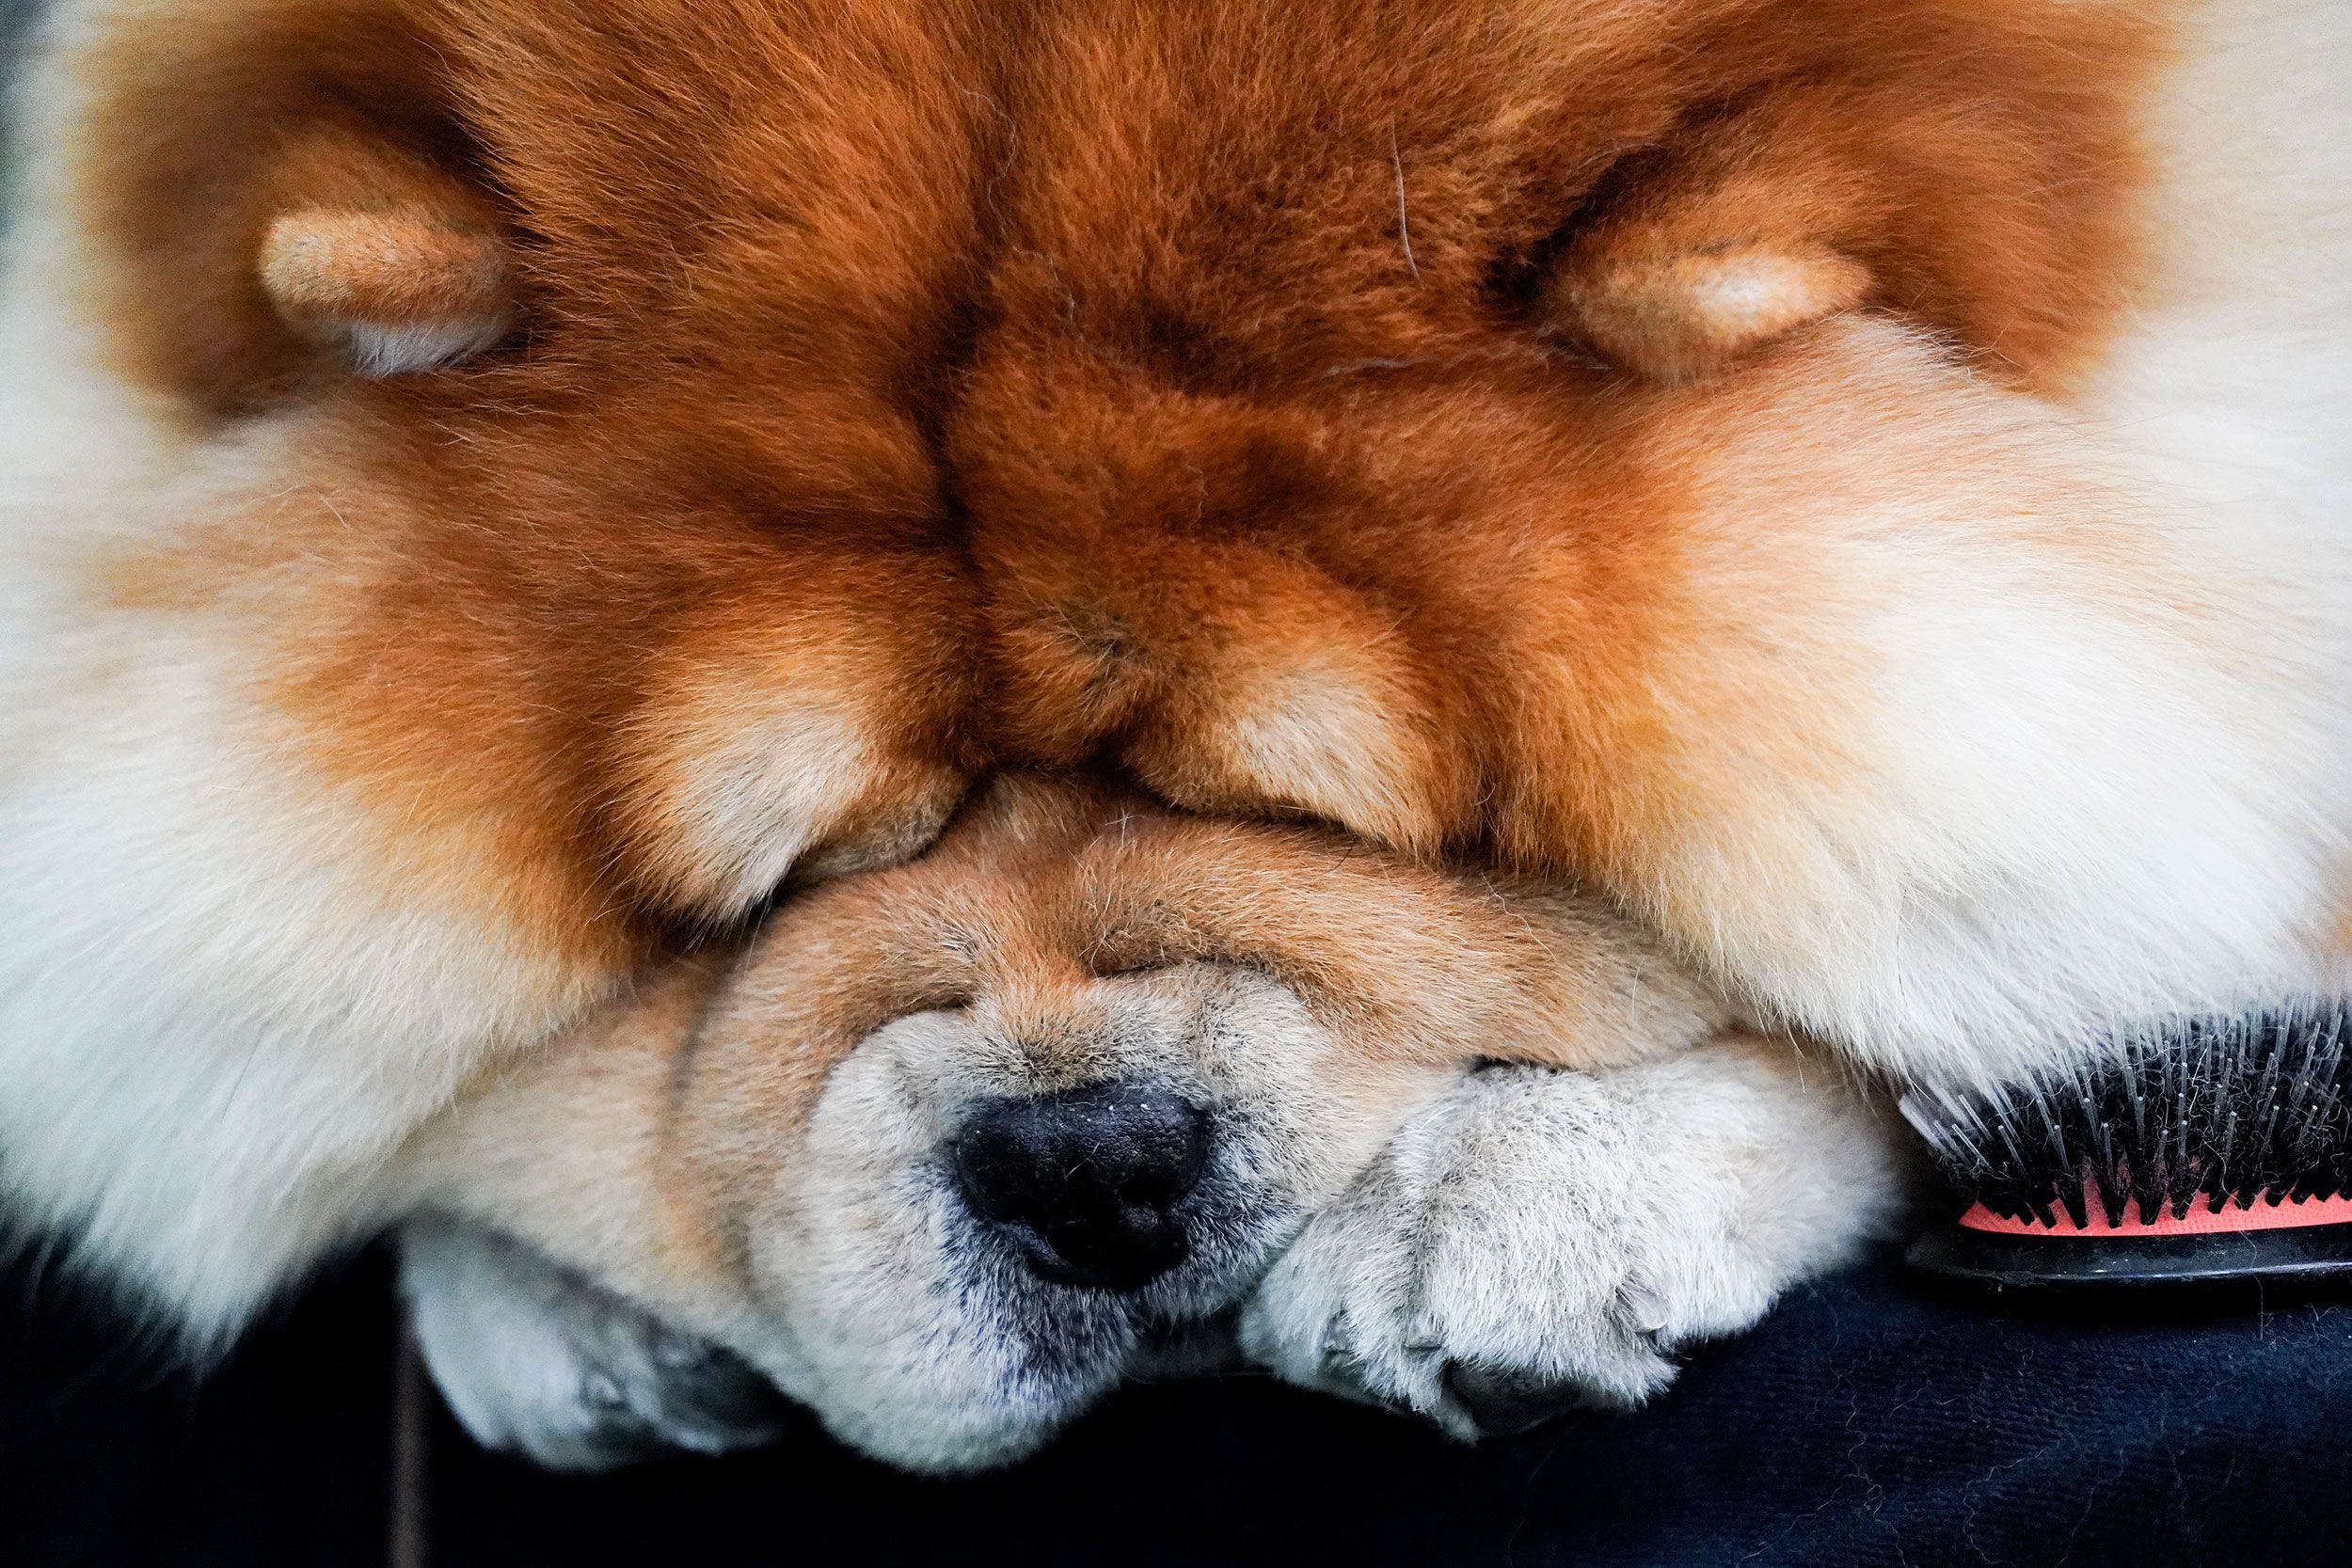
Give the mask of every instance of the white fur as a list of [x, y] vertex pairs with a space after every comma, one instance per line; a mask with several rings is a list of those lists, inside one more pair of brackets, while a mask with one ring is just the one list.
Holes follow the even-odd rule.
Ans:
[[197, 651], [176, 649], [134, 689], [107, 681], [71, 736], [40, 739], [43, 768], [7, 782], [0, 876], [10, 895], [0, 908], [0, 1138], [7, 1182], [27, 1218], [73, 1230], [94, 1259], [152, 1291], [199, 1329], [241, 1318], [321, 1248], [345, 1240], [354, 1186], [472, 1072], [485, 1042], [563, 1011], [566, 978], [509, 941], [501, 927], [387, 899], [378, 871], [338, 843], [368, 843], [316, 799], [292, 811], [276, 780], [243, 755], [221, 696], [232, 683]]
[[0, 1172], [19, 1217], [72, 1231], [88, 1258], [150, 1293], [198, 1334], [235, 1323], [323, 1248], [346, 1240], [355, 1183], [454, 1093], [493, 1040], [531, 1038], [591, 999], [573, 975], [516, 943], [495, 910], [471, 910], [372, 859], [374, 832], [334, 792], [305, 777], [240, 662], [233, 605], [207, 613], [91, 611], [88, 584], [60, 564], [99, 538], [172, 528], [275, 468], [272, 432], [134, 498], [105, 495], [103, 478], [141, 461], [141, 430], [96, 397], [68, 417], [13, 374], [0, 389], [0, 460], [19, 482], [0, 493]]
[[[1841, 395], [1760, 409], [1760, 425], [1800, 420], [1808, 441], [1854, 451], [1851, 495], [1821, 492], [1832, 465], [1805, 457], [1783, 432], [1741, 448], [1711, 477], [1721, 499], [1696, 592], [1739, 611], [1745, 636], [1786, 651], [1749, 663], [1796, 689], [1822, 681], [1812, 758], [1739, 752], [1778, 736], [1730, 737], [1692, 766], [1728, 781], [1682, 827], [1642, 895], [1758, 1008], [1905, 1073], [2005, 1076], [2084, 1045], [2104, 1019], [2222, 1009], [2323, 985], [2351, 792], [2340, 760], [2344, 668], [2298, 598], [2344, 563], [2342, 541], [2296, 554], [2294, 587], [2266, 576], [2256, 517], [2233, 531], [2148, 483], [2121, 430], [2013, 394], [1951, 385], [1952, 372], [1888, 325], [1843, 323], [1852, 371]], [[1800, 566], [1769, 526], [1812, 496]], [[1940, 422], [1886, 421], [1876, 412], [1933, 388]], [[1792, 570], [1806, 575], [1806, 594], [1775, 613]]]
[[1597, 1075], [1509, 1067], [1476, 1074], [1403, 1130], [1347, 1195], [1314, 1218], [1252, 1298], [1240, 1322], [1242, 1350], [1292, 1382], [1416, 1411], [1465, 1439], [1482, 1435], [1482, 1419], [1462, 1390], [1483, 1385], [1509, 1407], [1639, 1403], [1673, 1377], [1672, 1349], [1750, 1326], [1789, 1284], [1844, 1261], [1889, 1220], [1900, 1182], [1891, 1145], [1875, 1117], [1835, 1079], [1807, 1084], [1793, 1064], [1724, 1044]]
[[[1863, 453], [1859, 488], [1905, 470], [1904, 441], [1922, 474], [2000, 472], [1994, 490], [1894, 483], [1860, 510], [1817, 495], [1809, 515], [1829, 519], [1810, 574], [1869, 630], [1847, 650], [1863, 657], [1879, 701], [1834, 760], [1846, 774], [1829, 793], [1796, 781], [1746, 816], [1702, 825], [1645, 895], [1759, 1008], [1906, 1073], [1999, 1078], [2079, 1048], [2108, 1019], [2220, 1009], [2346, 984], [2340, 922], [2352, 883], [2352, 9], [2306, 0], [2226, 0], [2202, 8], [2152, 126], [2167, 178], [2154, 198], [2164, 277], [2087, 394], [2065, 408], [1984, 389], [1943, 429], [1894, 434], [1870, 423], [1873, 402], [1902, 388], [1857, 383], [1849, 409], [1804, 421], [1809, 439]], [[1775, 485], [1770, 470], [1723, 475], [1722, 537], [1745, 549]], [[2124, 537], [2127, 574], [2017, 537], [2074, 528]], [[2071, 513], [2044, 504], [2072, 490]]]
[[357, 317], [341, 324], [341, 335], [350, 361], [364, 376], [384, 377], [425, 372], [465, 360], [495, 345], [512, 329], [512, 318], [504, 314], [428, 324], [383, 324]]
[[404, 1228], [402, 1257], [403, 1291], [421, 1354], [457, 1418], [483, 1445], [518, 1451], [557, 1469], [598, 1469], [670, 1447], [710, 1454], [765, 1442], [778, 1430], [773, 1391], [761, 1380], [709, 1342], [673, 1329], [532, 1250], [495, 1233], [426, 1215]]

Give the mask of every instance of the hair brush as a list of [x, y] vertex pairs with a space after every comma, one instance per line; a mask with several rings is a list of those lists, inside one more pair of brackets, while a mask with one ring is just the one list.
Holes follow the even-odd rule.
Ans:
[[2074, 1067], [2026, 1083], [1979, 1089], [1913, 1088], [1899, 1104], [1958, 1197], [1957, 1217], [1915, 1238], [1906, 1256], [1917, 1267], [1995, 1285], [2051, 1285], [2352, 1273], [2352, 1013], [2337, 1002], [2233, 1018], [2191, 1020], [2116, 1039]]

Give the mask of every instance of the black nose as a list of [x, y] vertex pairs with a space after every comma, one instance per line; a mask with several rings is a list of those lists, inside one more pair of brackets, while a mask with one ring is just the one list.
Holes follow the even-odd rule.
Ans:
[[1188, 1256], [1189, 1243], [1174, 1211], [1202, 1173], [1207, 1147], [1202, 1115], [1168, 1086], [1150, 1081], [1116, 1081], [1042, 1097], [985, 1101], [967, 1120], [953, 1148], [956, 1171], [972, 1207], [1017, 1242], [1032, 1273], [1056, 1282], [1130, 1291], [1172, 1269]]

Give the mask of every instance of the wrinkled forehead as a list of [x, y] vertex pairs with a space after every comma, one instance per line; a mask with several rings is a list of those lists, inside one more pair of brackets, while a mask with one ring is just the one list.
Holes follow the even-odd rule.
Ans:
[[1052, 1053], [1107, 1026], [1104, 982], [1207, 965], [1249, 971], [1288, 990], [1315, 1017], [1400, 1060], [1452, 1061], [1471, 1048], [1504, 1055], [1523, 1030], [1540, 1034], [1566, 993], [1584, 984], [1582, 963], [1622, 939], [1597, 925], [1583, 931], [1594, 951], [1566, 958], [1486, 882], [1405, 862], [1321, 831], [1191, 817], [1143, 805], [1120, 790], [1015, 776], [987, 787], [932, 848], [913, 862], [821, 885], [784, 904], [734, 966], [701, 1025], [709, 1063], [731, 1054], [739, 1069], [790, 1086], [789, 1103], [807, 1105], [833, 1067], [879, 1028], [918, 1012], [979, 1007], [996, 1029]]
[[586, 342], [604, 335], [662, 336], [685, 356], [703, 346], [677, 330], [685, 321], [726, 322], [729, 341], [850, 378], [939, 329], [945, 305], [966, 288], [977, 247], [978, 198], [1001, 138], [991, 99], [993, 24], [947, 0], [849, 5], [833, 0], [605, 0], [550, 7], [532, 0], [423, 0], [427, 42], [448, 71], [455, 108], [526, 233], [522, 267], [544, 314]]
[[[1438, 282], [1466, 257], [1550, 226], [1549, 199], [1588, 181], [1625, 140], [1653, 135], [1690, 86], [1672, 64], [1689, 7], [1665, 0], [1618, 4], [1364, 4], [1340, 0], [1247, 0], [1222, 4], [1045, 7], [1007, 74], [1006, 105], [1021, 140], [1009, 153], [998, 196], [1012, 243], [1057, 263], [1080, 262], [1079, 283], [1169, 293], [1214, 280], [1232, 295], [1311, 295]], [[1349, 260], [1365, 238], [1375, 241], [1361, 262]]]
[[764, 317], [801, 329], [831, 321], [836, 343], [898, 342], [947, 327], [981, 295], [1013, 310], [1041, 294], [1058, 310], [1151, 307], [1193, 313], [1297, 309], [1301, 301], [1413, 292], [1426, 303], [1557, 224], [1560, 206], [1627, 144], [1654, 135], [1687, 104], [1770, 68], [1771, 29], [1731, 50], [1698, 48], [1700, 35], [1748, 6], [1673, 0], [1526, 0], [1367, 4], [1363, 0], [893, 1], [674, 0], [547, 8], [513, 0], [444, 0], [443, 27], [466, 117], [533, 235], [542, 293], [586, 319], [615, 307], [692, 309], [756, 341]]

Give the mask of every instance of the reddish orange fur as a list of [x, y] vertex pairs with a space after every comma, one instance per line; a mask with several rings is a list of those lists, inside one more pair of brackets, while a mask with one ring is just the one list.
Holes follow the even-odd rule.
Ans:
[[[330, 563], [270, 626], [259, 663], [325, 768], [380, 804], [389, 827], [560, 947], [633, 955], [660, 922], [735, 914], [739, 853], [678, 814], [670, 772], [737, 719], [728, 693], [849, 707], [883, 741], [866, 785], [818, 835], [844, 862], [905, 852], [979, 769], [1004, 762], [1114, 763], [1182, 806], [1310, 815], [1420, 853], [1454, 847], [1643, 886], [1661, 824], [1715, 788], [1675, 746], [1694, 717], [1800, 773], [1839, 765], [1744, 691], [1693, 665], [1710, 624], [1681, 575], [1691, 468], [1671, 454], [1810, 372], [1772, 349], [1722, 385], [1648, 387], [1590, 361], [1558, 307], [1573, 285], [1729, 244], [1819, 252], [1867, 274], [1867, 302], [1939, 336], [1957, 361], [2036, 390], [2061, 389], [2099, 345], [2132, 282], [2133, 95], [2161, 31], [2144, 8], [1991, 0], [1669, 0], [1652, 6], [1395, 4], [792, 4], [771, 0], [235, 0], [101, 55], [112, 109], [86, 155], [123, 365], [207, 422], [307, 403], [321, 429], [310, 500], [281, 502], [268, 537], [174, 556], [175, 594], [230, 593], [254, 559]], [[267, 307], [256, 261], [312, 144], [358, 127], [469, 198], [512, 241], [524, 328], [516, 345], [450, 372], [375, 386], [349, 382]]]
[[503, 250], [495, 238], [408, 215], [310, 209], [277, 220], [265, 240], [261, 264], [266, 290], [283, 313], [295, 322], [362, 319], [403, 325], [501, 316], [508, 306]]

